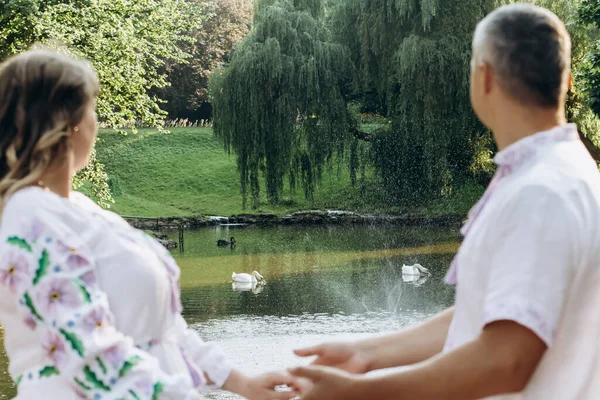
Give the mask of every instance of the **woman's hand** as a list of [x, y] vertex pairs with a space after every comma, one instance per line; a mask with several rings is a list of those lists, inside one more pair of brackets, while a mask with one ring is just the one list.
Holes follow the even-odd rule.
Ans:
[[320, 345], [310, 348], [295, 350], [294, 353], [298, 356], [303, 357], [318, 356], [313, 362], [313, 365], [319, 365], [337, 368], [352, 374], [363, 374], [369, 372], [369, 362], [367, 358], [356, 343], [346, 343], [340, 342], [338, 343], [330, 343]]
[[[300, 395], [301, 391], [305, 391], [309, 389], [306, 380], [303, 384], [302, 379], [292, 376], [285, 372], [272, 372], [252, 377], [248, 377], [243, 388], [238, 393], [250, 400], [289, 400]], [[276, 389], [282, 386], [287, 386], [287, 391], [283, 388]]]

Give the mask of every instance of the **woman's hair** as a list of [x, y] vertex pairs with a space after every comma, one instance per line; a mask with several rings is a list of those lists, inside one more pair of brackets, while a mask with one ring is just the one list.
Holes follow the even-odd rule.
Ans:
[[72, 129], [80, 123], [90, 102], [97, 96], [99, 89], [98, 77], [89, 63], [76, 60], [56, 52], [44, 50], [32, 50], [13, 57], [0, 64], [0, 210], [7, 197], [24, 187], [37, 183], [42, 175], [51, 164], [64, 161], [69, 144], [69, 139]]

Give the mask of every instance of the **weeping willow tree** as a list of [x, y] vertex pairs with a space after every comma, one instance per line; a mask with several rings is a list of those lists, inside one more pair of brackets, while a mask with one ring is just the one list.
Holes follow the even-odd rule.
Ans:
[[210, 84], [213, 106], [215, 134], [223, 139], [227, 150], [236, 154], [245, 208], [250, 194], [253, 207], [260, 205], [262, 179], [270, 203], [280, 202], [286, 180], [291, 188], [302, 187], [307, 198], [311, 197], [325, 165], [332, 160], [334, 154], [342, 154], [349, 140], [348, 135], [351, 123], [344, 95], [348, 81], [350, 64], [346, 49], [341, 45], [332, 43], [330, 34], [320, 17], [324, 11], [319, 0], [272, 1], [258, 2], [253, 31], [235, 51], [228, 65], [212, 75]]
[[[331, 10], [329, 21], [335, 40], [348, 48], [357, 76], [357, 91], [354, 95], [366, 111], [379, 111], [392, 120], [392, 128], [373, 137], [373, 161], [386, 191], [397, 201], [422, 201], [427, 198], [450, 194], [454, 187], [484, 171], [483, 184], [491, 177], [493, 165], [489, 156], [495, 150], [489, 134], [472, 113], [469, 97], [469, 78], [472, 36], [478, 22], [488, 13], [500, 6], [515, 1], [470, 0], [339, 0]], [[576, 18], [578, 0], [539, 0], [533, 2], [551, 9], [566, 21], [574, 38], [575, 48], [579, 49], [585, 35], [572, 23]], [[572, 108], [579, 107], [583, 116], [585, 109], [575, 95], [570, 96]]]
[[471, 39], [474, 28], [485, 13], [485, 4], [476, 0], [348, 0], [338, 2], [332, 10], [329, 20], [335, 39], [350, 49], [351, 58], [358, 73], [358, 93], [354, 96], [362, 102], [365, 110], [382, 112], [392, 119], [392, 129], [376, 135], [373, 140], [373, 161], [386, 190], [396, 200], [419, 199], [449, 193], [454, 182], [468, 171], [473, 158], [476, 138], [482, 130], [471, 110], [469, 102], [469, 63], [471, 56]]

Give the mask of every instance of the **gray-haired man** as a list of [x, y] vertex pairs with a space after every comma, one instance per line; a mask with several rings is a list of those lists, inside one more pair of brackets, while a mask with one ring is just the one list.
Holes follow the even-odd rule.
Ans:
[[[600, 289], [600, 172], [580, 140], [575, 126], [566, 123], [564, 104], [570, 80], [570, 39], [563, 23], [549, 11], [529, 5], [512, 5], [500, 8], [485, 18], [477, 27], [473, 45], [471, 95], [473, 108], [482, 122], [492, 130], [500, 151], [495, 158], [498, 170], [482, 199], [472, 210], [463, 231], [465, 239], [447, 275], [448, 284], [457, 284], [456, 304], [424, 324], [389, 335], [354, 343], [327, 344], [296, 352], [301, 356], [317, 356], [316, 366], [297, 368], [290, 372], [310, 381], [303, 396], [304, 400], [421, 399], [505, 399], [583, 400], [600, 398]], [[413, 364], [413, 368], [386, 376], [368, 377], [362, 374], [373, 370]]]

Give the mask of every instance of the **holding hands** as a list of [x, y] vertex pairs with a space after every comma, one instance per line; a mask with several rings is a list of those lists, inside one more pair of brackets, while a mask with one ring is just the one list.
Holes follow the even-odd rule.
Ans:
[[301, 357], [317, 356], [310, 367], [298, 367], [290, 370], [291, 374], [299, 379], [300, 385], [298, 389], [303, 400], [341, 399], [350, 400], [354, 398], [360, 398], [358, 387], [360, 383], [364, 379], [361, 375], [370, 371], [369, 362], [366, 356], [355, 343], [339, 342], [324, 344], [309, 348], [296, 350], [295, 354]]

